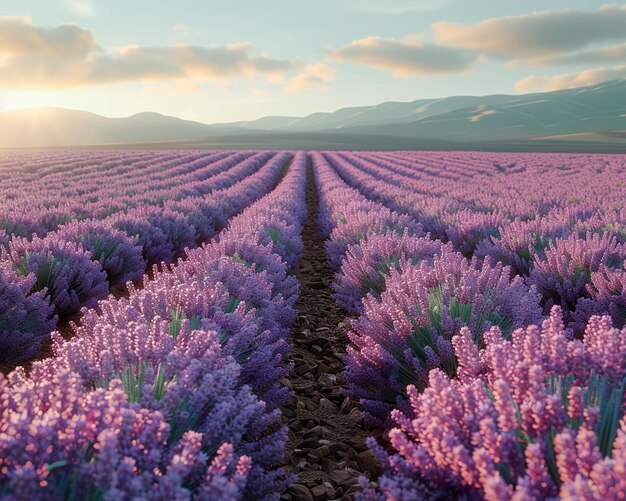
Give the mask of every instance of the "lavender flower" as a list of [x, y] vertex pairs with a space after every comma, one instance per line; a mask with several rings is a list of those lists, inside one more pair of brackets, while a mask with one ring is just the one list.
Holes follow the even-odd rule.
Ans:
[[165, 207], [184, 216], [187, 222], [194, 230], [194, 236], [196, 241], [205, 241], [215, 236], [217, 230], [225, 226], [227, 221], [227, 217], [223, 208], [219, 201], [212, 198], [206, 199], [202, 197], [190, 197], [182, 200], [168, 202]]
[[42, 293], [30, 293], [36, 278], [32, 275], [25, 277], [16, 274], [8, 269], [0, 268], [0, 360], [13, 363], [26, 360], [38, 353], [43, 342], [49, 337], [57, 322], [57, 317], [53, 316], [53, 308], [43, 296]]
[[513, 274], [518, 275], [528, 275], [534, 264], [533, 260], [535, 256], [543, 257], [545, 249], [558, 238], [566, 238], [570, 233], [561, 220], [543, 217], [526, 221], [511, 221], [501, 227], [498, 235], [494, 235], [488, 240], [482, 240], [477, 246], [475, 255], [480, 258], [487, 256], [506, 265], [510, 266]]
[[83, 307], [93, 307], [101, 299], [108, 295], [108, 285], [105, 274], [98, 263], [92, 262], [90, 253], [79, 248], [76, 244], [65, 241], [53, 232], [49, 237], [42, 239], [36, 237], [31, 241], [19, 238], [11, 240], [8, 250], [2, 251], [2, 261], [17, 273], [24, 276], [34, 275], [35, 280], [30, 292], [43, 291], [45, 296], [54, 307], [56, 315], [68, 315], [76, 313]]
[[116, 215], [105, 221], [110, 224], [114, 229], [122, 231], [131, 237], [136, 237], [138, 244], [142, 249], [142, 254], [144, 259], [149, 265], [158, 264], [162, 262], [171, 262], [174, 258], [174, 251], [172, 243], [168, 241], [167, 236], [161, 229], [152, 225], [145, 219], [132, 212], [127, 214], [122, 214]]
[[[529, 278], [529, 283], [534, 284], [542, 296], [542, 304], [547, 314], [553, 305], [560, 305], [564, 312], [566, 324], [572, 322], [572, 312], [576, 310], [579, 299], [586, 298], [595, 299], [590, 295], [594, 288], [589, 288], [592, 273], [604, 270], [611, 270], [621, 267], [626, 257], [626, 252], [623, 245], [618, 243], [615, 238], [607, 234], [601, 236], [596, 234], [588, 234], [586, 239], [581, 239], [576, 234], [566, 239], [559, 239], [545, 251], [545, 257], [535, 257], [535, 266]], [[572, 327], [577, 335], [581, 334], [587, 319], [579, 311], [578, 322], [572, 323]]]
[[491, 238], [494, 239], [500, 237], [500, 227], [502, 223], [502, 218], [499, 214], [474, 212], [470, 210], [463, 210], [454, 214], [454, 223], [447, 227], [446, 232], [447, 237], [456, 250], [460, 252], [470, 259], [477, 247], [484, 241]]
[[10, 241], [10, 237], [4, 230], [0, 230], [0, 252], [3, 248], [7, 249]]
[[338, 269], [341, 265], [349, 246], [358, 243], [368, 236], [378, 234], [384, 235], [394, 233], [401, 235], [407, 232], [408, 235], [423, 236], [422, 226], [408, 216], [392, 212], [387, 209], [382, 209], [378, 211], [366, 212], [355, 212], [346, 214], [346, 222], [338, 224], [332, 232], [329, 240], [326, 245], [329, 261], [332, 268]]
[[174, 271], [174, 275], [181, 281], [186, 281], [186, 277], [193, 276], [206, 277], [214, 283], [222, 283], [230, 296], [230, 305], [226, 311], [234, 311], [240, 302], [244, 302], [248, 308], [254, 308], [259, 319], [259, 326], [263, 329], [276, 329], [278, 333], [283, 329], [288, 328], [295, 319], [296, 314], [295, 309], [288, 304], [282, 295], [274, 293], [272, 284], [269, 280], [267, 270], [256, 272], [256, 266], [249, 267], [243, 262], [238, 262], [229, 258], [212, 259], [210, 252], [205, 254], [200, 250], [190, 256], [188, 260], [179, 264]]
[[416, 265], [423, 260], [430, 260], [436, 255], [440, 254], [444, 246], [440, 241], [412, 236], [406, 232], [401, 235], [394, 233], [382, 235], [372, 235], [358, 244], [349, 246], [340, 270], [336, 275], [333, 283], [334, 297], [338, 304], [350, 313], [362, 313], [362, 300], [368, 294], [378, 298], [386, 289], [386, 281], [393, 269], [399, 270], [406, 261]]
[[[626, 370], [626, 344], [623, 340], [626, 332], [613, 328], [608, 317], [592, 317], [582, 341], [569, 339], [558, 307], [554, 307], [551, 314], [541, 328], [533, 326], [515, 331], [507, 341], [496, 326], [484, 334], [485, 348], [478, 354], [474, 348], [463, 354], [473, 343], [473, 334], [466, 327], [453, 341], [458, 359], [481, 365], [479, 374], [472, 368], [459, 379], [451, 379], [439, 369], [431, 371], [427, 388], [420, 394], [414, 386], [407, 388], [412, 408], [406, 413], [394, 409], [391, 416], [398, 426], [388, 433], [396, 455], [379, 454], [386, 469], [380, 483], [385, 492], [402, 492], [412, 485], [417, 489], [476, 499], [547, 499], [577, 497], [600, 500], [614, 497], [626, 487], [623, 474], [626, 458], [626, 419], [622, 418]], [[595, 353], [599, 348], [604, 355], [614, 352], [615, 356], [610, 362]], [[380, 454], [380, 448], [372, 440], [371, 444]]]
[[[68, 370], [50, 374], [37, 367], [29, 380], [20, 371], [12, 374], [10, 383], [0, 376], [2, 392], [2, 420], [8, 426], [0, 434], [0, 479], [5, 493], [22, 498], [38, 499], [45, 497], [72, 499], [84, 499], [88, 497], [128, 497], [146, 496], [150, 499], [189, 498], [198, 491], [220, 499], [228, 495], [242, 497], [253, 468], [251, 458], [238, 454], [232, 444], [224, 443], [212, 450], [206, 446], [204, 433], [187, 431], [180, 437], [173, 437], [170, 425], [161, 411], [152, 410], [130, 403], [120, 381], [112, 380], [107, 389], [86, 390], [77, 376]], [[260, 484], [261, 495], [266, 485]]]
[[26, 211], [23, 209], [19, 211], [3, 210], [0, 214], [0, 230], [12, 237], [17, 237], [30, 238], [34, 235], [42, 237], [45, 236], [45, 230], [40, 226], [38, 221], [33, 215], [33, 211]]
[[590, 282], [587, 286], [587, 292], [592, 297], [588, 298], [583, 297], [579, 299], [576, 305], [576, 309], [572, 314], [573, 323], [578, 326], [592, 316], [606, 313], [610, 314], [614, 324], [619, 327], [623, 327], [626, 323], [626, 271], [619, 269], [613, 270], [603, 267], [597, 271], [591, 273], [591, 278]]
[[[272, 287], [272, 296], [279, 294], [288, 301], [289, 306], [294, 306], [299, 294], [299, 284], [296, 278], [287, 274], [287, 265], [279, 253], [275, 253], [276, 247], [256, 243], [250, 238], [231, 233], [230, 229], [219, 242], [214, 242], [197, 251], [193, 251], [191, 255], [204, 254], [200, 259], [215, 260], [225, 257], [231, 259], [235, 262], [243, 264], [250, 269], [258, 273], [265, 272], [268, 280]], [[298, 233], [297, 237], [301, 243], [300, 235]]]
[[129, 281], [138, 282], [142, 277], [147, 265], [142, 256], [142, 248], [137, 245], [138, 237], [130, 237], [125, 233], [114, 229], [105, 223], [97, 221], [83, 221], [81, 222], [74, 222], [63, 226], [57, 233], [60, 238], [77, 243], [84, 249], [90, 252], [93, 260], [97, 260], [107, 275], [108, 282], [111, 287], [122, 287]]
[[510, 279], [510, 271], [498, 264], [493, 267], [487, 260], [480, 269], [475, 261], [469, 263], [461, 254], [446, 252], [429, 262], [425, 261], [417, 265], [408, 264], [399, 271], [393, 269], [387, 281], [387, 289], [378, 300], [370, 296], [364, 299], [364, 313], [352, 323], [353, 330], [349, 335], [351, 343], [347, 350], [346, 375], [349, 395], [361, 402], [366, 420], [373, 424], [383, 424], [392, 406], [405, 407], [406, 397], [405, 388], [409, 383], [425, 388], [429, 369], [440, 367], [451, 375], [456, 374], [456, 363], [451, 342], [464, 326], [469, 328], [480, 345], [482, 332], [491, 325], [499, 325], [507, 336], [516, 328], [538, 322], [541, 317], [537, 294], [526, 286], [520, 278]]
[[[239, 218], [228, 227], [227, 235], [237, 235], [241, 237], [245, 236], [247, 240], [252, 241], [262, 246], [267, 246], [271, 248], [272, 252], [282, 257], [290, 267], [294, 266], [303, 254], [303, 245], [300, 236], [300, 232], [301, 228], [292, 226], [281, 220], [273, 214], [268, 217], [260, 214], [255, 217], [253, 215], [243, 218]], [[251, 232], [249, 228], [255, 228], [257, 231]]]

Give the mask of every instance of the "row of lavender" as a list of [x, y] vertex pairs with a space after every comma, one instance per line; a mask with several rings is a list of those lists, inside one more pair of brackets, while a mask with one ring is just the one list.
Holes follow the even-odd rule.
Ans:
[[24, 153], [20, 154], [20, 163], [16, 166], [6, 164], [6, 153], [0, 159], [1, 192], [0, 227], [9, 235], [28, 237], [35, 234], [41, 237], [65, 222], [77, 219], [103, 219], [112, 214], [146, 206], [160, 206], [191, 196], [200, 196], [233, 184], [232, 176], [236, 171], [227, 172], [243, 161], [259, 155], [227, 152], [209, 153], [204, 152], [184, 153], [180, 152], [160, 153], [114, 152], [107, 155], [97, 152], [76, 154], [68, 158], [60, 153], [48, 152], [48, 161], [42, 165], [37, 164], [38, 157]]
[[[626, 330], [617, 330], [609, 316], [590, 316], [577, 340], [565, 325], [562, 307], [553, 305], [546, 319], [537, 286], [491, 258], [465, 257], [453, 241], [444, 242], [447, 228], [433, 224], [433, 218], [417, 218], [391, 210], [348, 185], [337, 172], [377, 200], [386, 198], [368, 190], [366, 172], [350, 170], [333, 156], [312, 153], [315, 177], [320, 195], [320, 220], [331, 265], [338, 271], [333, 285], [337, 302], [354, 315], [346, 363], [347, 394], [359, 401], [369, 424], [386, 428], [394, 454], [389, 454], [374, 441], [369, 442], [385, 469], [376, 489], [363, 479], [363, 499], [428, 499], [440, 496], [473, 499], [548, 499], [558, 496], [579, 499], [609, 499], [626, 490], [626, 421], [623, 417], [626, 386]], [[433, 231], [444, 239], [435, 239], [424, 228]]]
[[[140, 282], [147, 267], [162, 262], [169, 263], [200, 242], [212, 237], [231, 217], [240, 212], [252, 201], [267, 193], [276, 183], [291, 154], [263, 152], [242, 160], [237, 154], [215, 161], [224, 155], [210, 155], [201, 162], [210, 166], [210, 176], [204, 181], [198, 180], [208, 174], [195, 162], [183, 166], [196, 180], [177, 185], [175, 177], [183, 167], [155, 165], [153, 171], [169, 175], [167, 181], [171, 186], [178, 186], [172, 199], [164, 204], [157, 191], [146, 191], [140, 204], [131, 208], [123, 204], [115, 207], [117, 212], [103, 219], [84, 219], [76, 212], [82, 210], [80, 196], [73, 201], [71, 208], [65, 207], [62, 220], [71, 219], [42, 236], [36, 230], [42, 218], [50, 216], [49, 212], [32, 210], [28, 225], [18, 218], [19, 225], [13, 224], [22, 233], [27, 231], [27, 236], [11, 235], [11, 239], [0, 245], [0, 361], [19, 362], [36, 355], [59, 319], [74, 315], [82, 308], [90, 308], [108, 295], [110, 290], [126, 286], [127, 282]], [[88, 191], [99, 184], [109, 185], [111, 190], [120, 190], [114, 172], [106, 176], [112, 182], [102, 183], [98, 169], [79, 169], [88, 171], [84, 186], [74, 188]], [[140, 172], [135, 172], [134, 185], [141, 184]], [[49, 210], [58, 211], [59, 206], [52, 204]], [[53, 203], [42, 194], [43, 203]], [[63, 171], [64, 178], [73, 178]], [[7, 221], [15, 221], [7, 214]], [[114, 202], [122, 200], [121, 194]]]
[[[575, 155], [489, 154], [482, 153], [399, 155], [328, 153], [323, 156], [351, 186], [357, 188], [368, 197], [417, 220], [432, 237], [452, 244], [453, 248], [469, 258], [494, 260], [510, 266], [512, 275], [520, 275], [540, 293], [544, 316], [549, 314], [553, 305], [561, 306], [566, 326], [580, 337], [591, 315], [609, 313], [616, 325], [623, 326], [626, 319], [626, 273], [623, 266], [626, 256], [626, 167], [623, 156]], [[435, 160], [432, 172], [425, 176], [420, 165]], [[437, 178], [436, 161], [439, 161], [441, 177]], [[420, 163], [410, 163], [410, 157]]]
[[292, 479], [281, 467], [287, 434], [277, 409], [291, 394], [277, 383], [290, 369], [284, 359], [290, 347], [288, 338], [299, 288], [290, 271], [302, 252], [301, 230], [305, 217], [306, 154], [298, 153], [278, 188], [242, 212], [217, 239], [192, 251], [168, 270], [155, 270], [154, 280], [145, 280], [143, 289], [130, 288], [129, 297], [100, 302], [101, 313], [86, 312], [71, 342], [54, 335], [54, 358], [36, 363], [28, 377], [21, 368], [0, 380], [0, 497], [11, 499], [276, 499]]

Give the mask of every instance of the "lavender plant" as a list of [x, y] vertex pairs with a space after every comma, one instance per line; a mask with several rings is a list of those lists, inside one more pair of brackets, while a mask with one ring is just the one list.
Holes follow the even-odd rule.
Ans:
[[60, 238], [79, 244], [82, 248], [91, 253], [92, 259], [98, 261], [106, 274], [110, 287], [122, 287], [129, 281], [136, 282], [141, 280], [147, 264], [142, 256], [142, 248], [137, 245], [138, 237], [130, 237], [125, 233], [114, 229], [104, 222], [89, 220], [90, 221], [73, 222], [65, 225], [56, 232]]
[[423, 236], [422, 226], [406, 215], [401, 215], [383, 208], [377, 211], [366, 212], [362, 211], [346, 214], [344, 222], [340, 221], [333, 230], [326, 244], [326, 248], [331, 267], [336, 270], [340, 268], [341, 264], [350, 245], [358, 243], [365, 238], [371, 235], [379, 234], [383, 235], [395, 233], [401, 235], [406, 232], [410, 235], [417, 236]]
[[269, 279], [267, 270], [256, 272], [256, 265], [248, 266], [244, 261], [239, 262], [228, 257], [213, 259], [210, 254], [196, 252], [188, 260], [179, 264], [174, 271], [174, 275], [182, 282], [187, 281], [189, 276], [200, 277], [205, 277], [213, 283], [222, 283], [230, 297], [226, 312], [234, 312], [240, 302], [244, 302], [248, 309], [254, 308], [261, 329], [274, 330], [278, 335], [282, 335], [295, 319], [297, 313], [293, 307], [293, 296], [287, 302], [283, 296], [275, 290]]
[[535, 263], [534, 268], [529, 278], [529, 283], [535, 285], [542, 296], [542, 304], [546, 313], [550, 311], [553, 305], [560, 305], [563, 309], [566, 323], [571, 326], [577, 335], [581, 335], [588, 318], [584, 318], [579, 311], [577, 323], [573, 321], [572, 313], [576, 310], [579, 300], [583, 298], [595, 299], [592, 295], [594, 289], [589, 287], [593, 273], [605, 270], [609, 271], [621, 268], [626, 258], [626, 251], [623, 245], [617, 242], [615, 238], [608, 234], [601, 235], [595, 234], [588, 234], [585, 240], [574, 234], [567, 239], [559, 239], [546, 250], [544, 257], [535, 256]]
[[348, 312], [354, 314], [361, 313], [363, 309], [362, 301], [369, 293], [377, 299], [386, 289], [386, 282], [393, 269], [399, 270], [405, 262], [416, 264], [424, 260], [431, 260], [436, 255], [441, 254], [444, 248], [451, 252], [450, 245], [446, 246], [439, 241], [410, 235], [407, 230], [403, 234], [391, 233], [383, 235], [371, 235], [359, 243], [349, 246], [345, 257], [332, 285], [336, 302]]
[[5, 210], [0, 213], [0, 231], [12, 237], [17, 237], [30, 238], [34, 235], [42, 237], [45, 235], [45, 231], [39, 224], [38, 220], [33, 216], [32, 211], [29, 213], [23, 209], [19, 211]]
[[[208, 445], [215, 438], [214, 434], [189, 430], [181, 434], [171, 426], [164, 411], [146, 408], [130, 401], [128, 391], [121, 380], [113, 378], [105, 388], [87, 389], [76, 374], [66, 370], [50, 373], [43, 366], [36, 367], [28, 379], [21, 369], [11, 374], [9, 382], [0, 374], [2, 421], [6, 426], [0, 433], [0, 493], [7, 498], [30, 499], [82, 499], [113, 498], [188, 499], [192, 497], [218, 499], [244, 498], [254, 470], [250, 457], [240, 453], [242, 446], [236, 447], [227, 442], [218, 446]], [[265, 493], [266, 484], [260, 483], [261, 494]], [[263, 482], [264, 478], [257, 474], [255, 480]], [[219, 374], [219, 369], [213, 368], [213, 374]], [[240, 418], [238, 424], [243, 424], [246, 418]]]
[[3, 250], [1, 256], [5, 266], [11, 267], [16, 273], [25, 277], [32, 275], [36, 278], [29, 292], [42, 292], [52, 305], [57, 315], [70, 315], [76, 313], [83, 307], [94, 307], [98, 300], [108, 296], [108, 285], [105, 274], [98, 263], [92, 261], [90, 253], [80, 248], [77, 244], [65, 241], [55, 233], [51, 233], [49, 237], [42, 239], [35, 237], [31, 242], [21, 238], [12, 239], [7, 250]]
[[481, 241], [476, 248], [475, 255], [481, 258], [487, 256], [506, 265], [510, 266], [513, 274], [528, 276], [534, 264], [534, 256], [543, 257], [545, 249], [558, 238], [566, 238], [569, 234], [567, 227], [560, 221], [543, 217], [525, 221], [512, 221], [502, 226], [498, 235], [492, 235], [490, 239]]
[[5, 231], [0, 229], [0, 251], [4, 248], [8, 248], [8, 245], [10, 241], [10, 237]]
[[[275, 246], [258, 244], [248, 235], [237, 232], [232, 232], [230, 228], [219, 242], [213, 242], [198, 251], [191, 251], [190, 256], [202, 254], [201, 260], [217, 260], [221, 258], [229, 258], [237, 263], [241, 263], [250, 269], [258, 273], [265, 272], [268, 280], [272, 287], [272, 296], [280, 294], [292, 308], [299, 295], [299, 283], [295, 277], [287, 274], [287, 264]], [[300, 233], [290, 236], [293, 240], [301, 242]], [[191, 261], [196, 257], [190, 257]]]
[[448, 225], [446, 231], [446, 235], [449, 240], [457, 251], [461, 252], [465, 256], [471, 259], [475, 250], [484, 241], [493, 238], [495, 239], [500, 237], [500, 227], [502, 223], [502, 218], [499, 214], [476, 212], [467, 209], [459, 211], [454, 215], [452, 224]]
[[606, 313], [610, 314], [613, 321], [614, 325], [621, 328], [626, 324], [626, 272], [622, 268], [613, 270], [603, 267], [599, 271], [591, 273], [591, 278], [590, 282], [587, 286], [587, 291], [592, 298], [582, 298], [578, 300], [575, 311], [572, 314], [573, 323], [578, 325], [585, 322], [589, 318], [594, 315], [598, 315]]
[[482, 332], [491, 325], [499, 325], [506, 336], [516, 328], [541, 321], [541, 311], [537, 294], [526, 286], [520, 278], [510, 279], [510, 272], [506, 267], [486, 261], [479, 268], [476, 261], [470, 262], [459, 253], [446, 252], [439, 256], [434, 256], [432, 262], [424, 261], [417, 265], [408, 264], [399, 271], [393, 270], [387, 280], [387, 290], [378, 298], [365, 297], [363, 314], [352, 322], [352, 330], [349, 334], [351, 345], [347, 348], [346, 367], [347, 394], [361, 403], [365, 419], [373, 425], [383, 426], [392, 407], [407, 408], [406, 386], [412, 383], [422, 390], [428, 382], [428, 370], [439, 367], [452, 377], [456, 374], [457, 364], [452, 346], [452, 339], [460, 333], [462, 327], [467, 327], [480, 345]]
[[431, 371], [427, 388], [420, 394], [414, 385], [407, 389], [412, 407], [408, 413], [396, 410], [391, 413], [396, 425], [388, 434], [396, 453], [389, 456], [371, 439], [370, 444], [383, 462], [385, 469], [379, 492], [367, 487], [364, 497], [368, 499], [396, 498], [413, 489], [428, 498], [444, 495], [462, 499], [584, 499], [597, 500], [617, 498], [626, 488], [626, 481], [623, 473], [626, 466], [626, 421], [623, 417], [626, 382], [626, 332], [613, 328], [609, 317], [593, 317], [587, 326], [583, 340], [570, 340], [563, 322], [560, 308], [555, 306], [542, 327], [532, 326], [517, 330], [506, 340], [497, 326], [486, 332], [482, 350], [475, 342], [473, 335], [467, 327], [452, 341], [460, 366], [458, 379], [453, 379], [439, 369]]
[[208, 200], [202, 197], [190, 197], [182, 200], [168, 202], [165, 207], [184, 216], [187, 222], [194, 230], [194, 237], [196, 241], [205, 241], [215, 236], [217, 230], [223, 228], [227, 223], [227, 219], [225, 211], [220, 202], [211, 198]]
[[142, 255], [144, 259], [149, 265], [158, 264], [162, 262], [171, 262], [174, 258], [174, 251], [172, 243], [168, 241], [166, 234], [159, 228], [152, 225], [146, 220], [131, 212], [124, 214], [118, 214], [105, 221], [115, 229], [124, 232], [131, 237], [137, 238], [137, 243], [142, 249]]
[[30, 293], [36, 279], [32, 274], [25, 277], [16, 274], [11, 270], [0, 267], [0, 360], [4, 362], [17, 363], [28, 359], [38, 353], [44, 341], [49, 338], [50, 334], [56, 325], [57, 317], [53, 315], [53, 308], [44, 297], [42, 293]]
[[[303, 254], [303, 245], [300, 236], [301, 227], [290, 225], [273, 214], [269, 215], [259, 214], [239, 218], [230, 225], [227, 231], [227, 235], [237, 235], [262, 246], [268, 246], [272, 252], [282, 257], [289, 266], [293, 268]], [[255, 228], [255, 231], [250, 231], [250, 228]]]

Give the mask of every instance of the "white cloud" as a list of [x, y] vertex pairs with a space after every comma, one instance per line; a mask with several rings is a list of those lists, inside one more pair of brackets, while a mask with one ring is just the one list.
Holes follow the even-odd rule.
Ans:
[[62, 25], [49, 29], [33, 26], [30, 18], [22, 17], [0, 16], [0, 56], [9, 57], [27, 57], [31, 58], [56, 56], [69, 58], [78, 57], [83, 57], [90, 53], [97, 51], [98, 47], [91, 32], [71, 24]]
[[29, 18], [0, 17], [0, 87], [27, 89], [55, 89], [133, 81], [191, 80], [224, 82], [236, 78], [251, 78], [262, 76], [272, 82], [282, 82], [284, 73], [298, 70], [302, 65], [297, 61], [272, 58], [266, 55], [253, 55], [254, 46], [250, 43], [240, 43], [214, 47], [206, 47], [182, 44], [169, 47], [126, 46], [107, 51], [99, 48], [91, 31], [72, 25], [63, 25], [49, 29], [33, 26]]
[[620, 44], [602, 47], [584, 51], [580, 51], [569, 54], [546, 57], [542, 57], [531, 59], [525, 62], [530, 66], [540, 67], [551, 66], [559, 66], [582, 65], [626, 61], [626, 42]]
[[459, 48], [421, 43], [421, 36], [411, 35], [400, 40], [373, 36], [356, 40], [345, 46], [327, 51], [328, 57], [339, 62], [357, 63], [390, 71], [393, 75], [401, 77], [412, 76], [438, 75], [462, 72], [470, 68], [478, 58], [476, 53]]
[[610, 80], [626, 78], [626, 65], [610, 67], [598, 68], [578, 72], [567, 73], [549, 76], [539, 76], [531, 75], [515, 83], [515, 89], [520, 93], [553, 91], [592, 85], [605, 81]]
[[298, 92], [304, 90], [318, 90], [327, 88], [327, 83], [334, 79], [336, 72], [333, 68], [321, 63], [307, 65], [304, 69], [304, 72], [294, 77], [290, 80], [285, 88], [288, 92]]
[[607, 5], [592, 11], [568, 10], [536, 12], [530, 14], [488, 19], [476, 24], [465, 24], [445, 22], [434, 23], [432, 27], [437, 43], [452, 45], [499, 56], [526, 59], [567, 53], [584, 48], [592, 44], [626, 39], [626, 6]]

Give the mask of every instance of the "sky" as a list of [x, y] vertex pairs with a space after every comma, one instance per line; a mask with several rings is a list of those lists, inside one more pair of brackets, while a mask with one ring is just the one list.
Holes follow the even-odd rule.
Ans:
[[0, 0], [0, 111], [45, 106], [81, 109], [107, 116], [127, 116], [148, 110], [207, 123], [247, 120], [269, 115], [299, 116], [346, 107], [456, 95], [514, 94], [577, 87], [626, 76], [626, 4], [578, 0], [522, 1], [472, 0], [180, 0], [171, 3], [137, 0]]

